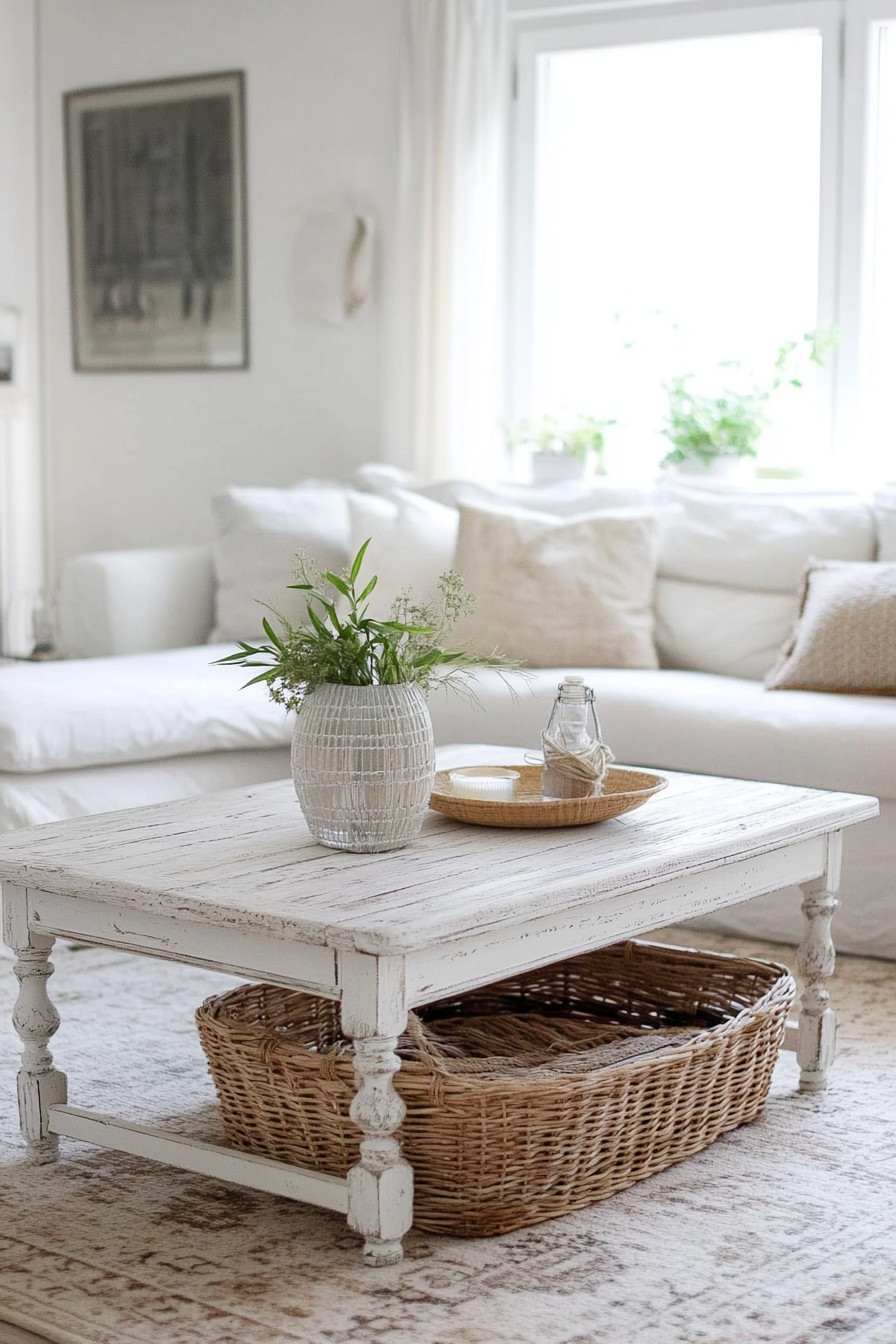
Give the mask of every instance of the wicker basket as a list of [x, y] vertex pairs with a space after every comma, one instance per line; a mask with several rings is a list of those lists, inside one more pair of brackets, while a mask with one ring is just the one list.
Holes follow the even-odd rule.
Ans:
[[[757, 1117], [764, 1105], [795, 987], [787, 968], [770, 963], [631, 941], [583, 955], [428, 1006], [398, 1044], [403, 1066], [394, 1079], [408, 1112], [398, 1136], [415, 1173], [414, 1223], [421, 1229], [464, 1236], [484, 1236], [507, 1232], [588, 1206], [703, 1149], [719, 1135]], [[226, 1139], [235, 1148], [341, 1176], [357, 1161], [360, 1134], [347, 1113], [355, 1088], [350, 1044], [341, 1036], [337, 1002], [268, 985], [250, 985], [207, 1000], [197, 1012], [198, 1029], [220, 1100]]]

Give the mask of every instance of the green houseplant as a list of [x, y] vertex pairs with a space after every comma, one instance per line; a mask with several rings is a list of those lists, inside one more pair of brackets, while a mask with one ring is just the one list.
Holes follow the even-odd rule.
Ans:
[[[793, 370], [793, 358], [803, 350], [810, 362], [822, 367], [825, 353], [837, 341], [832, 332], [811, 331], [800, 339], [786, 342], [779, 348], [769, 379], [763, 384], [753, 379], [748, 387], [739, 389], [727, 387], [713, 396], [694, 391], [690, 385], [693, 375], [677, 375], [664, 384], [668, 399], [668, 411], [662, 432], [672, 445], [671, 451], [662, 459], [661, 467], [693, 465], [709, 468], [718, 462], [757, 457], [757, 446], [763, 431], [770, 421], [769, 404], [774, 394], [783, 386], [802, 387], [802, 381]], [[738, 369], [736, 362], [718, 366], [723, 369]]]
[[292, 770], [297, 795], [311, 833], [326, 846], [365, 852], [401, 848], [419, 832], [434, 777], [434, 740], [425, 695], [436, 683], [461, 686], [477, 664], [513, 666], [497, 652], [483, 659], [464, 648], [449, 648], [448, 636], [455, 622], [470, 611], [474, 600], [457, 574], [449, 571], [440, 577], [438, 598], [418, 604], [406, 593], [396, 600], [389, 620], [373, 620], [365, 604], [377, 586], [375, 576], [361, 588], [360, 573], [370, 541], [363, 544], [345, 574], [325, 572], [312, 582], [305, 558], [299, 557], [298, 582], [288, 586], [305, 594], [307, 619], [296, 625], [275, 611], [279, 631], [267, 616], [262, 623], [269, 642], [256, 645], [240, 641], [238, 651], [218, 661], [260, 670], [247, 684], [265, 683], [273, 700], [296, 712], [292, 749]]
[[672, 445], [672, 449], [662, 460], [661, 466], [678, 466], [689, 463], [698, 463], [708, 467], [720, 459], [736, 459], [757, 456], [757, 443], [768, 420], [766, 405], [770, 393], [754, 388], [745, 392], [726, 390], [715, 396], [702, 395], [690, 389], [691, 374], [673, 377], [665, 386], [669, 403], [667, 418], [662, 431]]
[[564, 419], [552, 414], [545, 414], [518, 422], [508, 433], [507, 440], [509, 448], [524, 446], [533, 448], [533, 478], [536, 483], [546, 483], [550, 480], [569, 479], [581, 476], [589, 457], [593, 458], [597, 474], [605, 474], [603, 455], [605, 443], [605, 431], [614, 421], [602, 420], [590, 415], [582, 415]]

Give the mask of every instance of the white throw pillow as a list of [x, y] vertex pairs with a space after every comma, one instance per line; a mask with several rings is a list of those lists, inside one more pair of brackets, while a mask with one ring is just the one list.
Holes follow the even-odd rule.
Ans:
[[366, 539], [371, 539], [361, 578], [377, 576], [377, 586], [369, 601], [369, 615], [375, 619], [388, 619], [395, 598], [409, 588], [415, 601], [424, 602], [436, 596], [439, 576], [452, 567], [458, 531], [458, 511], [411, 492], [395, 489], [388, 496], [350, 492], [348, 499], [351, 527], [351, 549], [353, 556]]
[[262, 619], [268, 614], [267, 603], [294, 620], [305, 617], [305, 596], [287, 589], [295, 580], [295, 555], [301, 549], [310, 557], [312, 568], [340, 572], [349, 562], [350, 528], [346, 487], [311, 480], [290, 488], [232, 487], [212, 497], [212, 511], [217, 533], [213, 546], [216, 581], [216, 623], [210, 642], [241, 640], [251, 642], [263, 638]]
[[721, 493], [674, 487], [664, 492], [668, 502], [680, 506], [667, 512], [660, 542], [659, 574], [663, 577], [758, 591], [795, 593], [810, 555], [824, 559], [871, 560], [875, 558], [876, 532], [872, 509], [857, 497], [813, 495], [778, 496], [743, 492]]
[[496, 649], [533, 667], [657, 667], [657, 659], [653, 641], [653, 595], [657, 550], [656, 517], [649, 513], [619, 510], [563, 519], [528, 511], [462, 505], [455, 565], [478, 600], [474, 613], [456, 629], [457, 642], [470, 644], [481, 655]]

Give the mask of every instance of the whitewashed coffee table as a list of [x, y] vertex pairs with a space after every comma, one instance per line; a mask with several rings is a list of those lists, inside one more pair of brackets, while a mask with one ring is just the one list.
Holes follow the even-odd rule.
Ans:
[[[21, 1127], [36, 1161], [54, 1161], [62, 1134], [347, 1213], [349, 1224], [365, 1238], [364, 1258], [373, 1265], [396, 1263], [413, 1216], [413, 1174], [393, 1136], [405, 1113], [392, 1081], [400, 1062], [394, 1051], [410, 1007], [797, 883], [802, 886], [805, 927], [798, 965], [805, 982], [797, 1045], [803, 1089], [821, 1089], [833, 1054], [834, 1018], [826, 986], [835, 958], [829, 927], [839, 880], [840, 828], [877, 816], [876, 798], [671, 773], [669, 787], [639, 810], [603, 825], [548, 831], [493, 830], [463, 825], [430, 813], [419, 842], [392, 854], [360, 855], [328, 851], [309, 838], [290, 781], [34, 828], [1, 838], [4, 939], [15, 951], [20, 990], [13, 1021], [24, 1046], [19, 1083]], [[68, 1106], [66, 1082], [46, 1046], [60, 1022], [46, 990], [54, 935], [241, 974], [340, 1000], [343, 1029], [354, 1040], [358, 1091], [350, 1112], [360, 1131], [360, 1161], [343, 1180]]]

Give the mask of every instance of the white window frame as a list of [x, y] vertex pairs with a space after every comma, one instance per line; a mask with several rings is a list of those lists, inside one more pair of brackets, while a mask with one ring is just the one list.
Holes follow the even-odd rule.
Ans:
[[[791, 0], [775, 4], [723, 3], [680, 4], [670, 0], [663, 6], [642, 7], [627, 0], [610, 0], [606, 5], [548, 3], [536, 8], [511, 0], [510, 16], [514, 29], [513, 102], [509, 199], [506, 416], [510, 423], [533, 409], [527, 402], [533, 372], [534, 242], [538, 57], [544, 54], [593, 47], [781, 30], [809, 29], [822, 35], [821, 152], [817, 326], [836, 326], [842, 338], [817, 379], [820, 419], [832, 428], [828, 441], [820, 446], [818, 472], [829, 473], [846, 417], [840, 408], [854, 405], [860, 354], [860, 275], [854, 271], [860, 253], [864, 195], [855, 198], [847, 220], [843, 211], [846, 177], [842, 164], [844, 147], [853, 144], [847, 135], [846, 112], [850, 115], [848, 134], [864, 143], [867, 97], [853, 89], [854, 106], [845, 106], [845, 0]], [[896, 0], [861, 0], [862, 7], [878, 7], [896, 16]], [[857, 61], [869, 63], [870, 37]], [[855, 49], [863, 26], [857, 15]]]
[[[861, 455], [865, 429], [862, 412], [869, 321], [872, 307], [870, 287], [875, 236], [875, 202], [876, 150], [872, 117], [877, 94], [877, 30], [884, 23], [896, 23], [896, 0], [847, 0], [845, 7], [844, 94], [843, 98], [841, 244], [839, 262], [841, 327], [844, 333], [840, 354], [836, 410], [836, 446], [845, 464], [856, 451]], [[896, 460], [889, 475], [896, 480]]]

